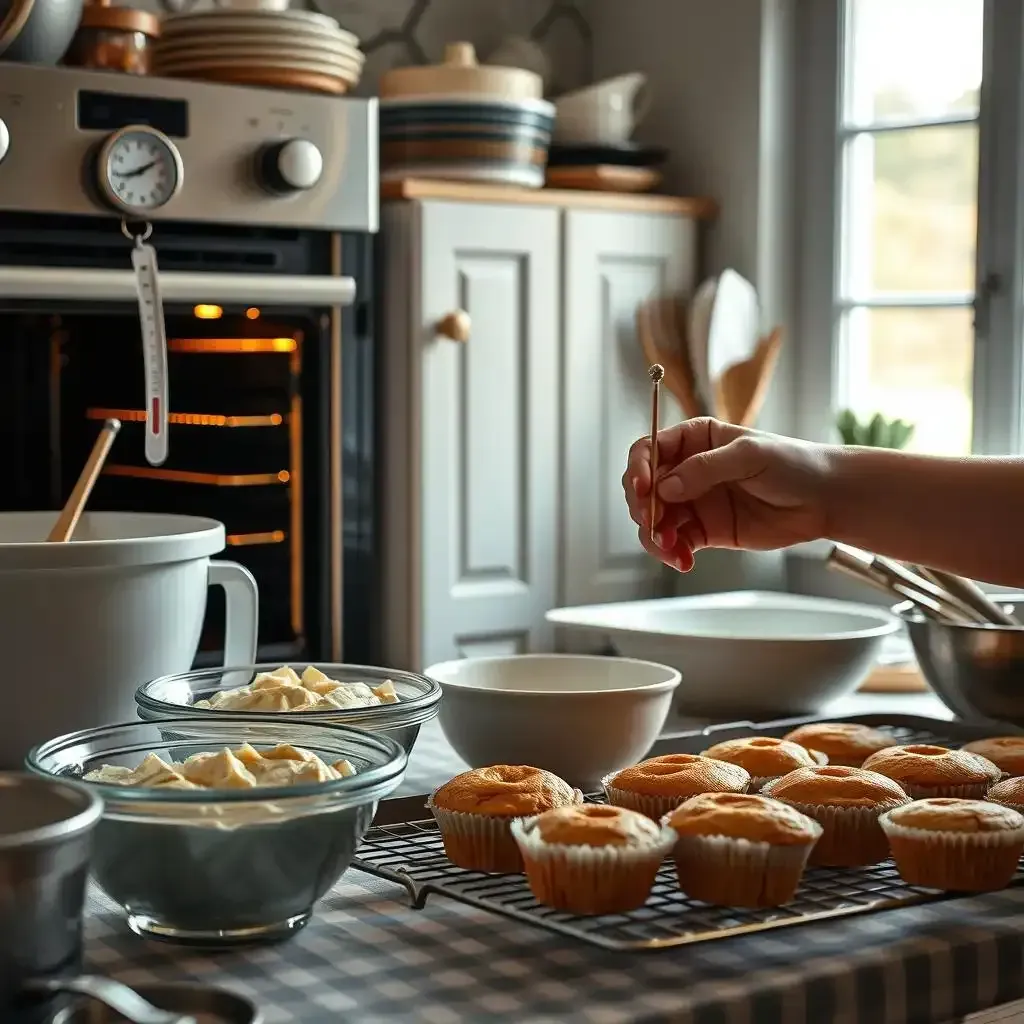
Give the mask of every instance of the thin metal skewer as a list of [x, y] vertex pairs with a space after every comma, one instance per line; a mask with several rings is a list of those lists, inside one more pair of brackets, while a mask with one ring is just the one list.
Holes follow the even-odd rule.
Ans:
[[649, 367], [649, 373], [652, 383], [652, 403], [651, 410], [652, 414], [650, 442], [651, 446], [651, 482], [649, 517], [650, 539], [653, 544], [656, 503], [656, 486], [659, 458], [657, 439], [660, 421], [660, 386], [665, 374], [664, 368], [661, 364], [655, 363]]

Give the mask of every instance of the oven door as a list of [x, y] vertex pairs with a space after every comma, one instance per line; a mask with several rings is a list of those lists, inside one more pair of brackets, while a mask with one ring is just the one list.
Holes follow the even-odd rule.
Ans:
[[[254, 273], [174, 268], [185, 261], [174, 250], [161, 274], [168, 342], [169, 458], [159, 468], [148, 465], [144, 455], [144, 377], [134, 278], [130, 270], [110, 267], [3, 265], [0, 269], [0, 371], [13, 400], [0, 404], [0, 426], [11, 461], [0, 504], [3, 509], [57, 508], [66, 500], [104, 418], [117, 417], [124, 423], [90, 503], [92, 508], [168, 512], [207, 516], [225, 523], [229, 555], [252, 570], [260, 587], [260, 660], [311, 658], [342, 660], [341, 572], [344, 540], [341, 527], [343, 436], [341, 413], [343, 312], [356, 296], [356, 280], [340, 274], [341, 236], [334, 236], [333, 273]], [[220, 588], [212, 588], [198, 663], [217, 661], [223, 647], [224, 611]]]

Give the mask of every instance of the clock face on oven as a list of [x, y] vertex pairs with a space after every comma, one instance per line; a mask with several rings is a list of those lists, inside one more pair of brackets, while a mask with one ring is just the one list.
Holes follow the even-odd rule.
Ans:
[[161, 132], [146, 126], [136, 126], [121, 129], [110, 136], [100, 149], [97, 170], [101, 192], [111, 205], [122, 212], [141, 216], [164, 206], [180, 189], [182, 180], [182, 160], [175, 144]]

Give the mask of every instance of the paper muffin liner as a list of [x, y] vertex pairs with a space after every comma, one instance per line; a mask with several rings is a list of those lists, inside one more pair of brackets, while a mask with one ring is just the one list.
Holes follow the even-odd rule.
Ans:
[[990, 781], [963, 785], [933, 786], [923, 786], [896, 780], [909, 796], [915, 800], [928, 798], [947, 797], [969, 799], [984, 799], [987, 791], [994, 783]]
[[509, 830], [519, 849], [532, 893], [539, 903], [574, 915], [587, 916], [628, 912], [643, 906], [649, 896], [661, 864], [676, 842], [676, 834], [662, 825], [659, 837], [648, 845], [638, 847], [570, 845], [549, 843], [523, 827], [534, 819], [514, 819]]
[[995, 832], [980, 833], [946, 832], [902, 826], [892, 822], [888, 814], [883, 814], [878, 822], [887, 837], [901, 878], [910, 885], [941, 890], [967, 892], [986, 892], [1005, 888], [1013, 878], [1024, 850], [1024, 828]]
[[780, 906], [791, 901], [796, 893], [816, 839], [801, 845], [776, 845], [766, 842], [716, 835], [680, 835], [672, 852], [680, 888], [687, 896], [706, 903], [729, 907], [760, 908]]
[[[456, 866], [467, 870], [491, 873], [522, 873], [523, 865], [518, 846], [510, 834], [509, 827], [515, 816], [503, 816], [454, 811], [437, 807], [431, 794], [426, 805], [436, 820], [443, 842], [446, 856]], [[583, 802], [583, 792], [575, 790], [575, 803]]]
[[889, 858], [889, 843], [878, 821], [880, 813], [888, 808], [872, 808], [807, 804], [784, 800], [790, 806], [818, 822], [823, 827], [823, 833], [810, 853], [808, 864], [816, 866], [839, 867], [862, 867], [882, 862]]

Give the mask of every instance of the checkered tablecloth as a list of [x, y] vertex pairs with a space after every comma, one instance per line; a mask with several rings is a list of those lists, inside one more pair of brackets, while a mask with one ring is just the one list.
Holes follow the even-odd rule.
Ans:
[[[257, 1000], [268, 1024], [378, 1024], [404, 1022], [455, 1024], [500, 1019], [526, 1024], [932, 1024], [961, 1020], [965, 1014], [1024, 996], [1024, 890], [896, 910], [649, 953], [611, 953], [433, 896], [421, 912], [410, 909], [403, 889], [353, 869], [321, 904], [308, 928], [279, 946], [218, 954], [198, 953], [140, 940], [127, 930], [118, 911], [99, 892], [90, 895], [86, 927], [88, 967], [128, 982], [198, 981], [230, 987]], [[404, 791], [423, 793], [461, 768], [436, 730], [425, 730]]]

